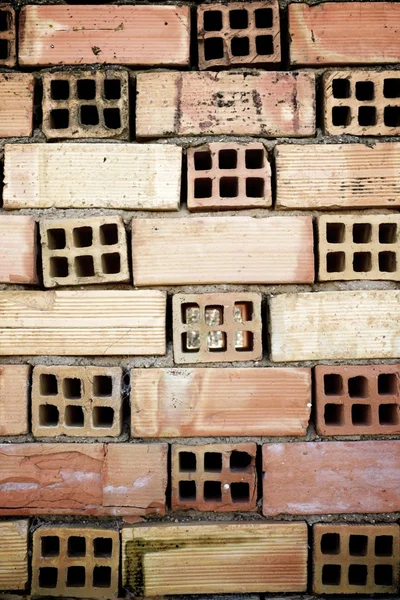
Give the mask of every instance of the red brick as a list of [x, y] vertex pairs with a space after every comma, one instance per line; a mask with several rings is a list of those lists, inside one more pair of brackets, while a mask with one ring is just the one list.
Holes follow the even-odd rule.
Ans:
[[36, 233], [36, 224], [34, 218], [30, 216], [18, 216], [0, 215], [0, 282], [4, 283], [21, 284], [34, 284], [38, 282], [36, 267], [37, 254]]
[[0, 66], [11, 67], [16, 66], [16, 20], [15, 11], [11, 4], [0, 3], [0, 19], [2, 24], [0, 34]]
[[352, 513], [376, 513], [395, 512], [400, 510], [400, 441], [361, 441], [359, 442], [317, 442], [264, 444], [263, 449], [263, 515], [270, 516], [285, 514], [298, 515]]
[[400, 4], [391, 2], [324, 2], [315, 6], [304, 3], [289, 3], [289, 32], [291, 64], [313, 66], [399, 63], [400, 59], [399, 32], [400, 28]]
[[32, 74], [28, 73], [0, 73], [0, 138], [32, 136], [33, 118], [34, 78]]
[[29, 430], [28, 419], [29, 386], [30, 366], [24, 365], [0, 365], [0, 436], [7, 436], [27, 434]]

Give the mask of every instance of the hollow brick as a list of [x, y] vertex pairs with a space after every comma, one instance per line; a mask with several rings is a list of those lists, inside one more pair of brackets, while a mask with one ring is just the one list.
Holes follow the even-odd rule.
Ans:
[[25, 590], [28, 584], [28, 520], [0, 521], [0, 590]]
[[0, 138], [31, 136], [33, 127], [34, 76], [29, 73], [16, 73], [0, 73]]
[[16, 22], [15, 11], [11, 4], [4, 3], [0, 3], [0, 66], [11, 67], [15, 67], [17, 58], [16, 55]]
[[27, 365], [0, 365], [0, 435], [4, 436], [23, 435], [29, 432], [28, 416], [29, 396], [30, 374], [30, 367]]

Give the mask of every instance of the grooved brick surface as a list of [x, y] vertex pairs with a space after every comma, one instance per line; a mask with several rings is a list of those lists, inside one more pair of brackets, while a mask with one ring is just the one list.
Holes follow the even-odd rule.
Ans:
[[34, 80], [33, 75], [29, 73], [0, 73], [0, 138], [32, 136], [33, 118]]
[[195, 211], [206, 210], [220, 210], [236, 208], [272, 207], [271, 178], [271, 170], [266, 150], [260, 142], [252, 142], [245, 144], [241, 144], [230, 142], [215, 142], [187, 149], [188, 181], [188, 195], [187, 202], [189, 210]]
[[189, 509], [220, 512], [255, 510], [257, 498], [257, 481], [255, 464], [257, 447], [255, 443], [235, 444], [177, 445], [172, 445], [172, 465], [171, 470], [172, 492], [172, 510]]
[[49, 288], [61, 285], [73, 285], [96, 284], [130, 281], [130, 276], [127, 252], [127, 243], [125, 227], [121, 217], [115, 216], [106, 216], [83, 219], [41, 220], [40, 227], [44, 286]]
[[34, 218], [30, 216], [16, 216], [0, 215], [0, 282], [4, 283], [21, 284], [34, 284], [38, 282], [36, 267], [36, 224]]
[[222, 66], [249, 66], [278, 63], [281, 59], [280, 40], [279, 6], [277, 0], [267, 0], [262, 2], [230, 2], [227, 6], [220, 3], [199, 5], [197, 12], [197, 29], [199, 60], [199, 68], [204, 69]]
[[28, 520], [0, 521], [0, 590], [25, 590], [28, 583]]
[[91, 437], [116, 436], [120, 435], [122, 426], [122, 404], [121, 389], [122, 369], [117, 367], [48, 366], [36, 366], [33, 370], [32, 393], [32, 434], [37, 437], [80, 436]]
[[28, 417], [30, 366], [26, 365], [0, 365], [0, 436], [10, 436], [27, 434], [29, 430]]
[[15, 11], [11, 4], [0, 3], [0, 66], [11, 67], [15, 66], [16, 62], [16, 22]]
[[336, 523], [334, 524], [314, 524], [313, 529], [313, 591], [318, 594], [383, 594], [394, 593], [398, 592], [400, 557], [399, 526], [395, 524], [352, 525]]

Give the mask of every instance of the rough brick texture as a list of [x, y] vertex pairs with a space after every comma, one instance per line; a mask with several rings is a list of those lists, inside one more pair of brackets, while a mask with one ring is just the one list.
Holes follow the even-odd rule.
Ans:
[[0, 282], [4, 283], [21, 284], [34, 284], [38, 282], [36, 268], [36, 225], [33, 217], [27, 216], [16, 216], [0, 215]]
[[0, 3], [0, 66], [11, 67], [15, 66], [16, 62], [16, 22], [15, 11], [11, 4]]
[[27, 434], [29, 430], [28, 416], [30, 365], [0, 365], [0, 436], [10, 436]]
[[32, 136], [33, 118], [34, 78], [32, 74], [28, 73], [0, 73], [0, 138]]
[[25, 590], [28, 583], [28, 520], [0, 521], [0, 590]]

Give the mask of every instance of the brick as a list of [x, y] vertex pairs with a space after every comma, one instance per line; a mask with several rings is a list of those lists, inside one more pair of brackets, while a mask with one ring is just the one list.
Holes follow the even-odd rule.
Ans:
[[265, 436], [305, 435], [311, 411], [311, 374], [309, 368], [208, 368], [156, 369], [136, 368], [131, 371], [131, 430], [133, 436], [141, 438], [152, 437], [157, 438], [211, 436]]
[[309, 442], [264, 444], [263, 449], [263, 515], [270, 516], [284, 514], [295, 515], [353, 513], [386, 513], [398, 511], [400, 507], [400, 441], [361, 441], [359, 442]]
[[55, 438], [61, 435], [70, 436], [100, 437], [105, 436], [115, 437], [121, 434], [122, 426], [122, 369], [117, 367], [49, 366], [36, 366], [33, 370], [32, 393], [32, 432], [34, 436]]
[[189, 62], [190, 28], [190, 16], [189, 7], [183, 6], [67, 6], [58, 5], [35, 6], [24, 6], [20, 12], [19, 63], [24, 66], [73, 65], [103, 63], [142, 66], [187, 66]]
[[278, 0], [268, 0], [260, 2], [232, 2], [228, 5], [216, 3], [198, 6], [197, 23], [197, 30], [199, 61], [199, 68], [204, 69], [225, 66], [256, 66], [277, 63], [281, 62], [279, 10]]
[[0, 292], [0, 307], [2, 316], [0, 331], [0, 355], [81, 355], [102, 355], [165, 354], [165, 320], [166, 298], [165, 293], [155, 290], [130, 291], [126, 290], [70, 291], [22, 292], [4, 291]]
[[0, 3], [0, 66], [13, 67], [16, 65], [16, 22], [15, 11], [11, 4]]
[[322, 79], [324, 110], [324, 129], [326, 134], [333, 135], [339, 135], [343, 134], [377, 136], [382, 135], [391, 136], [400, 134], [400, 71], [354, 70], [338, 70], [325, 72]]
[[180, 199], [182, 149], [173, 145], [147, 144], [70, 143], [48, 144], [5, 144], [5, 164], [4, 168], [5, 184], [3, 195], [4, 209], [29, 208], [100, 208], [154, 210], [179, 210]]
[[[196, 217], [173, 219], [133, 219], [132, 224], [134, 281], [136, 286], [223, 283], [312, 283], [314, 278], [314, 266], [312, 216], [254, 218], [250, 217], [223, 217]], [[185, 260], [176, 261], [176, 255], [184, 256]]]
[[269, 72], [265, 71], [233, 72], [193, 72], [172, 72], [138, 73], [136, 78], [137, 86], [136, 134], [138, 138], [147, 138], [198, 135], [250, 135], [268, 137], [301, 137], [315, 135], [315, 74], [308, 72]]
[[112, 138], [113, 139], [129, 140], [129, 78], [128, 71], [119, 69], [108, 69], [104, 71], [96, 71], [90, 70], [46, 72], [42, 74], [43, 90], [43, 98], [42, 102], [43, 118], [42, 129], [48, 139]]
[[234, 361], [257, 360], [262, 357], [262, 343], [261, 296], [255, 293], [231, 292], [233, 293], [187, 294], [173, 294], [173, 339], [174, 361], [179, 364], [204, 362], [225, 362]]
[[29, 431], [28, 420], [28, 411], [30, 375], [30, 366], [26, 365], [0, 365], [0, 436], [26, 435]]
[[369, 435], [396, 434], [400, 432], [400, 364], [395, 365], [378, 365], [332, 366], [319, 365], [315, 367], [316, 422], [318, 435]]
[[390, 2], [353, 2], [349, 4], [345, 2], [326, 2], [313, 6], [302, 3], [289, 5], [289, 25], [290, 61], [292, 65], [307, 65], [307, 66], [399, 63], [400, 59], [400, 50], [398, 44], [398, 34], [400, 26], [400, 6]]
[[400, 336], [399, 311], [400, 293], [395, 290], [375, 290], [371, 291], [352, 291], [282, 294], [270, 298], [271, 348], [271, 358], [273, 362], [312, 360], [380, 359], [398, 358], [400, 350], [399, 342]]
[[400, 144], [394, 142], [369, 145], [359, 144], [312, 144], [308, 145], [278, 144], [275, 148], [275, 154], [277, 185], [277, 197], [276, 206], [280, 209], [315, 209], [370, 208], [377, 207], [394, 208], [400, 205], [400, 180], [397, 174], [400, 169]]
[[172, 501], [172, 510], [186, 510], [193, 509], [203, 511], [225, 512], [234, 511], [252, 511], [256, 509], [257, 493], [257, 481], [255, 464], [257, 447], [255, 443], [237, 444], [174, 445], [173, 444], [171, 461]]
[[136, 594], [145, 597], [169, 594], [233, 593], [270, 592], [305, 591], [307, 586], [307, 527], [304, 522], [290, 523], [265, 523], [255, 522], [200, 524], [193, 523], [140, 525], [132, 527], [124, 527], [122, 531], [122, 555], [123, 585], [135, 590]]
[[29, 216], [18, 216], [0, 215], [0, 282], [4, 283], [21, 284], [34, 284], [38, 282], [36, 267], [36, 226], [34, 218]]
[[188, 194], [187, 203], [189, 211], [236, 209], [240, 208], [267, 207], [272, 207], [271, 178], [271, 170], [267, 153], [263, 145], [258, 142], [242, 144], [230, 142], [215, 142], [187, 149], [188, 183]]
[[313, 591], [318, 594], [357, 594], [394, 593], [398, 592], [400, 552], [399, 529], [398, 524], [366, 524], [352, 525], [336, 523], [334, 524], [314, 524], [313, 529]]
[[28, 73], [0, 73], [0, 138], [31, 136], [33, 125], [33, 107], [34, 85], [34, 78], [32, 74]]
[[40, 526], [33, 535], [32, 582], [32, 595], [39, 596], [50, 596], [84, 598], [101, 598], [108, 599], [116, 597], [118, 593], [118, 581], [120, 545], [119, 532], [110, 529], [72, 526]]
[[77, 285], [110, 283], [130, 281], [130, 274], [128, 262], [126, 232], [122, 218], [117, 216], [107, 216], [75, 219], [45, 220], [40, 222], [43, 276], [44, 286], [48, 288], [64, 285]]
[[0, 550], [0, 590], [25, 590], [28, 583], [28, 520], [0, 521], [0, 537], [1, 541]]

